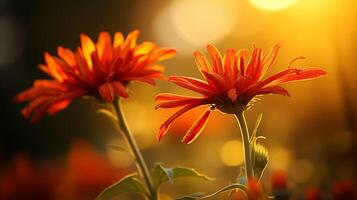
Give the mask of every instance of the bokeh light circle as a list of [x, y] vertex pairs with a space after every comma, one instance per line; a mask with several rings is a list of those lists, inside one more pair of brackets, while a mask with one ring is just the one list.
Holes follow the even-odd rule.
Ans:
[[155, 17], [153, 25], [154, 32], [158, 40], [168, 46], [175, 46], [179, 52], [190, 53], [198, 48], [204, 48], [209, 43], [213, 43], [215, 44], [219, 42], [232, 32], [237, 22], [237, 3], [233, 0], [222, 1], [210, 0], [175, 0], [161, 9]]
[[220, 151], [220, 156], [223, 163], [227, 166], [237, 166], [243, 163], [244, 159], [243, 152], [243, 145], [241, 141], [236, 140], [233, 140], [226, 142], [222, 147]]

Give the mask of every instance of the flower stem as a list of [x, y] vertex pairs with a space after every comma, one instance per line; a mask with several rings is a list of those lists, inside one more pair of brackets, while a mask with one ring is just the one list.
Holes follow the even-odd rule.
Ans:
[[236, 114], [235, 115], [238, 121], [238, 125], [239, 124], [243, 142], [244, 155], [245, 165], [246, 175], [247, 181], [252, 178], [253, 178], [253, 171], [251, 159], [251, 147], [249, 137], [249, 132], [244, 114], [244, 111], [243, 111]]
[[157, 192], [154, 188], [153, 182], [149, 171], [145, 161], [137, 144], [135, 139], [129, 129], [125, 117], [123, 113], [122, 104], [119, 98], [113, 102], [113, 104], [114, 110], [118, 120], [118, 124], [124, 135], [135, 157], [137, 163], [137, 167], [140, 174], [144, 180], [150, 193], [150, 200], [157, 200]]

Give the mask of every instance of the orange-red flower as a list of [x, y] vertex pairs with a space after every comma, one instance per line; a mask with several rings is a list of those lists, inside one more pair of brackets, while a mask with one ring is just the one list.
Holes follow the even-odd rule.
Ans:
[[22, 110], [23, 115], [29, 119], [31, 116], [33, 122], [37, 121], [46, 113], [53, 114], [67, 107], [73, 99], [87, 95], [95, 96], [111, 103], [116, 96], [125, 97], [129, 97], [125, 87], [129, 81], [139, 81], [154, 84], [154, 78], [162, 78], [163, 67], [155, 64], [158, 61], [168, 58], [176, 52], [172, 49], [161, 49], [151, 42], [144, 42], [137, 45], [137, 39], [140, 31], [132, 31], [124, 40], [123, 34], [119, 32], [115, 33], [112, 43], [111, 36], [106, 32], [100, 33], [96, 44], [85, 34], [80, 35], [81, 46], [75, 51], [59, 46], [57, 51], [58, 57], [45, 53], [45, 57], [46, 65], [40, 65], [40, 69], [52, 77], [50, 80], [36, 80], [31, 88], [22, 92], [15, 97], [16, 102], [30, 101], [29, 105]]
[[237, 52], [233, 49], [229, 48], [223, 58], [221, 56], [218, 50], [212, 45], [208, 45], [207, 50], [210, 55], [211, 60], [211, 64], [207, 61], [203, 55], [198, 51], [194, 53], [195, 59], [199, 70], [206, 80], [204, 81], [190, 77], [180, 76], [171, 76], [168, 80], [182, 87], [200, 93], [202, 97], [183, 96], [174, 94], [160, 94], [156, 96], [157, 108], [171, 108], [180, 107], [181, 109], [173, 115], [165, 122], [163, 123], [158, 132], [157, 136], [159, 140], [167, 133], [169, 127], [176, 118], [195, 107], [203, 105], [209, 105], [209, 107], [188, 131], [182, 141], [188, 143], [192, 142], [202, 131], [207, 121], [211, 111], [216, 108], [226, 113], [235, 114], [244, 110], [249, 106], [249, 102], [257, 95], [270, 94], [274, 93], [284, 95], [289, 95], [288, 91], [279, 85], [280, 84], [293, 81], [312, 79], [324, 75], [325, 71], [318, 69], [300, 69], [292, 68], [290, 65], [284, 70], [271, 76], [264, 78], [267, 72], [272, 65], [278, 52], [280, 45], [276, 45], [270, 50], [264, 53], [261, 48], [254, 47], [251, 57], [248, 62], [248, 50], [241, 50]]

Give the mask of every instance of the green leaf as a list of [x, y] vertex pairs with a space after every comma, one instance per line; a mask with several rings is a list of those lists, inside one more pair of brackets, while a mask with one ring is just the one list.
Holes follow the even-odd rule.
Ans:
[[112, 149], [118, 151], [130, 152], [128, 150], [128, 149], [125, 148], [125, 147], [115, 144], [108, 144], [107, 146]]
[[253, 131], [251, 136], [251, 140], [256, 137], [257, 131], [261, 122], [263, 114], [261, 113], [260, 113], [256, 121]]
[[105, 189], [97, 196], [96, 200], [108, 200], [120, 194], [125, 193], [138, 193], [148, 197], [148, 193], [145, 188], [142, 182], [138, 179], [136, 174], [132, 174], [123, 178], [119, 181], [110, 186]]
[[184, 196], [184, 197], [177, 198], [174, 200], [192, 200], [207, 199], [211, 198], [222, 193], [238, 189], [240, 189], [246, 192], [247, 191], [247, 187], [245, 185], [237, 183], [233, 183], [233, 184], [228, 185], [213, 193], [209, 195], [204, 196], [204, 193], [202, 192], [198, 192]]
[[99, 109], [98, 108], [97, 113], [103, 114], [111, 119], [111, 120], [116, 121], [117, 121], [117, 118], [113, 112], [107, 109], [101, 108], [103, 109]]
[[180, 178], [183, 177], [196, 177], [208, 181], [213, 179], [203, 174], [202, 174], [191, 168], [181, 167], [177, 166], [173, 168], [166, 168], [161, 164], [156, 164], [153, 170], [153, 181], [156, 188], [158, 188], [161, 184], [166, 182], [168, 181], [172, 183], [174, 179]]
[[181, 197], [174, 199], [177, 200], [196, 200], [202, 197], [204, 194], [203, 192], [197, 192], [192, 194], [191, 194]]
[[233, 183], [229, 185], [228, 185], [213, 193], [209, 195], [201, 197], [200, 199], [206, 199], [211, 198], [215, 196], [224, 192], [231, 191], [231, 190], [240, 189], [246, 192], [247, 191], [247, 187], [245, 185], [237, 183]]

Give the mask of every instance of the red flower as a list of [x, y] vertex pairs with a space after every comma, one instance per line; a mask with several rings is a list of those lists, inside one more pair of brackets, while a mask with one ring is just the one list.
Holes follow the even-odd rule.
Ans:
[[271, 183], [273, 190], [287, 190], [288, 186], [287, 185], [287, 177], [285, 172], [283, 171], [277, 171], [273, 173], [271, 179]]
[[40, 65], [40, 69], [52, 77], [50, 80], [36, 80], [31, 88], [22, 92], [15, 97], [15, 101], [20, 102], [30, 101], [29, 105], [22, 110], [22, 114], [27, 118], [31, 118], [33, 122], [37, 121], [46, 113], [53, 114], [67, 107], [72, 100], [87, 95], [98, 97], [106, 101], [111, 102], [116, 96], [125, 97], [129, 97], [125, 86], [131, 81], [140, 81], [155, 85], [154, 78], [162, 78], [163, 67], [155, 64], [158, 61], [168, 58], [176, 52], [172, 49], [161, 49], [151, 42], [144, 42], [140, 44], [136, 44], [136, 42], [140, 31], [132, 31], [125, 40], [121, 32], [115, 33], [113, 42], [111, 42], [111, 36], [106, 32], [100, 33], [96, 44], [85, 34], [80, 34], [81, 46], [74, 52], [69, 49], [60, 46], [57, 51], [58, 57], [45, 53], [45, 57], [46, 65]]
[[203, 105], [209, 105], [209, 107], [188, 131], [182, 141], [186, 143], [191, 143], [200, 134], [204, 127], [212, 110], [216, 108], [223, 112], [231, 114], [237, 113], [243, 111], [249, 106], [249, 102], [257, 95], [270, 94], [274, 93], [284, 95], [289, 95], [288, 91], [279, 85], [287, 82], [317, 78], [325, 74], [325, 71], [318, 69], [299, 69], [293, 68], [289, 65], [286, 69], [267, 78], [264, 78], [266, 73], [273, 63], [281, 45], [275, 45], [272, 49], [265, 53], [259, 48], [254, 47], [250, 60], [248, 61], [248, 50], [240, 50], [237, 54], [233, 48], [228, 49], [223, 59], [217, 49], [212, 45], [208, 45], [207, 50], [212, 60], [211, 65], [199, 51], [195, 52], [194, 55], [199, 70], [202, 74], [206, 81], [184, 76], [171, 76], [168, 80], [182, 87], [200, 93], [203, 97], [196, 97], [184, 96], [173, 94], [161, 94], [157, 95], [156, 100], [158, 103], [157, 108], [170, 108], [181, 107], [181, 109], [173, 115], [165, 122], [163, 123], [158, 132], [157, 136], [159, 140], [167, 133], [169, 127], [176, 118], [193, 108]]
[[322, 197], [321, 192], [318, 188], [312, 187], [308, 189], [305, 194], [305, 200], [322, 200]]
[[354, 182], [350, 181], [337, 181], [339, 182], [335, 182], [332, 186], [332, 194], [333, 200], [357, 200], [357, 188]]
[[231, 193], [230, 198], [230, 200], [258, 200], [265, 199], [264, 196], [264, 192], [263, 192], [261, 184], [257, 180], [253, 179], [250, 179], [248, 182], [248, 187], [246, 192], [244, 192], [241, 190], [237, 190]]

